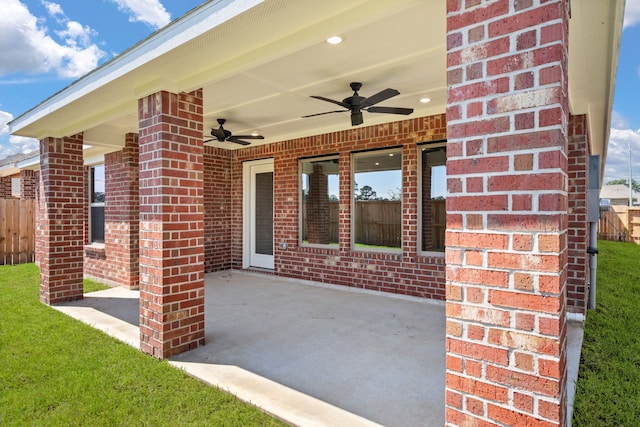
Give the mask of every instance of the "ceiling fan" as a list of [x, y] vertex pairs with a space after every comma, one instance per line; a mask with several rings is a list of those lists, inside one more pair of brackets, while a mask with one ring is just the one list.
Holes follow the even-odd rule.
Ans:
[[246, 139], [264, 139], [263, 135], [234, 135], [228, 130], [224, 129], [223, 125], [226, 121], [226, 119], [218, 118], [217, 121], [219, 125], [220, 125], [218, 129], [212, 128], [211, 130], [211, 134], [214, 138], [204, 141], [204, 143], [216, 140], [220, 142], [224, 142], [226, 141], [236, 143], [242, 145], [250, 145], [250, 142], [243, 140]]
[[310, 96], [313, 98], [333, 103], [345, 108], [345, 110], [337, 110], [303, 116], [304, 118], [327, 114], [351, 111], [351, 120], [352, 126], [363, 124], [363, 118], [362, 111], [366, 111], [374, 113], [383, 113], [408, 115], [415, 111], [411, 108], [385, 107], [373, 105], [400, 94], [397, 90], [389, 88], [383, 90], [367, 98], [360, 96], [358, 93], [363, 84], [359, 82], [353, 82], [349, 85], [354, 92], [352, 96], [346, 98], [342, 101], [338, 101], [320, 96]]

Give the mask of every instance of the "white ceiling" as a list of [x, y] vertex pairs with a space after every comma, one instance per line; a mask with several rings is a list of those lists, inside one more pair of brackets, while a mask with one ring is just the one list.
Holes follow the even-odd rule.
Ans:
[[[235, 0], [223, 0], [206, 3], [16, 119], [12, 124], [12, 133], [38, 138], [70, 135], [84, 131], [86, 143], [108, 152], [122, 145], [124, 132], [138, 132], [137, 99], [161, 89], [177, 92], [203, 88], [205, 128], [217, 127], [216, 118], [227, 118], [225, 128], [238, 135], [257, 131], [266, 138], [252, 143], [267, 143], [351, 128], [349, 113], [330, 114], [304, 119], [300, 116], [340, 109], [336, 105], [310, 98], [312, 94], [340, 100], [352, 94], [349, 83], [356, 80], [364, 84], [359, 94], [366, 97], [386, 88], [396, 88], [401, 94], [377, 105], [414, 108], [413, 117], [444, 113], [446, 108], [446, 2], [442, 0]], [[570, 108], [577, 113], [591, 111], [599, 115], [594, 129], [596, 153], [601, 152], [608, 129], [620, 26], [615, 20], [622, 9], [617, 1], [602, 1], [607, 7], [591, 7], [596, 0], [572, 0], [570, 65]], [[404, 116], [364, 112], [364, 125], [403, 120]], [[332, 35], [342, 35], [344, 42], [334, 46], [324, 41]], [[424, 96], [432, 99], [427, 105], [419, 102]], [[231, 143], [222, 143], [227, 148], [241, 147]]]

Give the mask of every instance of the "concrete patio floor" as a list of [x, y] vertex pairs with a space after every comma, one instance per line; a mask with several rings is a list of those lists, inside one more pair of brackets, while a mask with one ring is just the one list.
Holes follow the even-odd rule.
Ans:
[[[270, 275], [233, 271], [226, 271], [205, 275], [206, 345], [172, 358], [168, 362], [205, 382], [230, 392], [291, 424], [303, 426], [444, 426], [445, 355], [445, 308], [443, 303], [286, 279]], [[138, 309], [139, 292], [113, 288], [85, 295], [83, 300], [56, 306], [58, 310], [93, 326], [135, 347], [139, 348]], [[569, 389], [575, 383], [582, 333], [581, 324], [569, 322]]]

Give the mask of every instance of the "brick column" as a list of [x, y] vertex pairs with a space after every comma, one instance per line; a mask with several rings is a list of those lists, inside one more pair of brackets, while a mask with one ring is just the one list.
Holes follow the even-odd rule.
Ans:
[[329, 209], [328, 176], [324, 174], [322, 164], [313, 163], [313, 171], [309, 176], [309, 189], [307, 197], [307, 231], [309, 243], [320, 244], [328, 244], [330, 241], [330, 224], [328, 220], [330, 214]]
[[31, 170], [22, 170], [20, 173], [20, 182], [21, 186], [20, 197], [23, 200], [32, 200], [36, 198], [36, 187], [38, 184], [38, 172]]
[[448, 179], [446, 257], [447, 264], [446, 401], [446, 425], [521, 425], [552, 426], [565, 424], [566, 396], [567, 170], [567, 48], [568, 32], [567, 1], [458, 1], [447, 1], [448, 133]]
[[587, 251], [589, 244], [589, 224], [587, 216], [587, 191], [589, 176], [589, 158], [590, 154], [589, 145], [587, 115], [570, 116], [568, 129], [569, 135], [568, 175], [569, 179], [568, 207], [569, 213], [568, 252], [568, 272], [567, 295], [568, 310], [574, 312], [586, 315], [588, 294], [589, 262]]
[[139, 256], [139, 170], [138, 159], [139, 155], [138, 134], [130, 133], [125, 136], [125, 145], [122, 150], [105, 154], [105, 191], [106, 195], [105, 208], [105, 249], [111, 269], [109, 273], [109, 278], [121, 286], [128, 288], [137, 288], [139, 276], [138, 266]]
[[83, 141], [82, 134], [71, 137], [59, 138], [45, 138], [40, 143], [40, 164], [41, 184], [39, 226], [40, 296], [40, 300], [48, 305], [61, 302], [82, 299], [83, 295], [83, 217], [82, 213], [83, 195], [83, 154], [82, 149]]
[[204, 233], [203, 210], [203, 135], [202, 90], [189, 93], [174, 94], [162, 91], [138, 100], [139, 123], [140, 223], [140, 316], [141, 350], [162, 359], [204, 344]]

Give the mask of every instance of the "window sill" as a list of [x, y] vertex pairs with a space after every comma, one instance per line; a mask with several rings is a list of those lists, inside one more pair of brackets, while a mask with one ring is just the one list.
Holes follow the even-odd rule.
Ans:
[[84, 246], [85, 257], [86, 255], [88, 258], [101, 259], [106, 259], [106, 254], [105, 247], [104, 243], [92, 243]]

